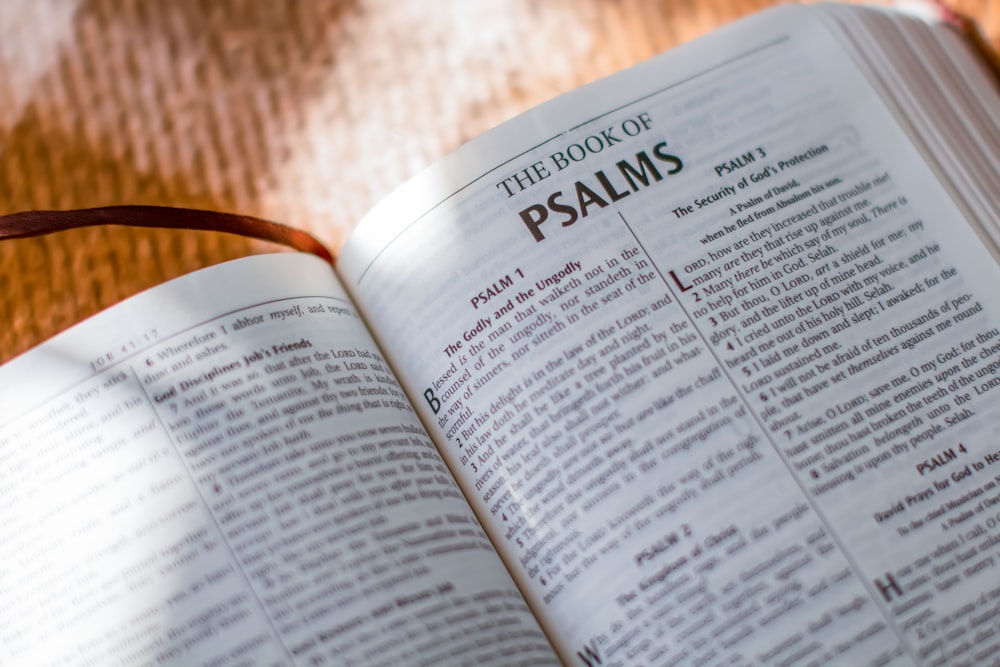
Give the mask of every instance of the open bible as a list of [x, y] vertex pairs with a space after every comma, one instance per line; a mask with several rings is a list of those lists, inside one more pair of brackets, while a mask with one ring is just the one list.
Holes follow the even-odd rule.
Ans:
[[528, 112], [473, 141], [381, 202], [339, 252], [336, 271], [315, 256], [288, 253], [245, 258], [170, 281], [101, 313], [0, 368], [0, 663], [13, 664], [333, 665], [338, 664], [899, 664], [983, 664], [1000, 652], [1000, 445], [1000, 267], [1000, 95], [988, 69], [951, 26], [903, 14], [855, 7], [815, 6], [773, 9]]

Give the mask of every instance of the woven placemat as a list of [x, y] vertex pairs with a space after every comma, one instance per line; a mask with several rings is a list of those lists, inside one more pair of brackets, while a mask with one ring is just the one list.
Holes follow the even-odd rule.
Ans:
[[[258, 216], [305, 228], [336, 249], [361, 215], [393, 187], [470, 138], [541, 101], [632, 64], [773, 3], [767, 0], [617, 0], [483, 1], [357, 0], [172, 0], [4, 0], [0, 12], [0, 213], [32, 209], [70, 209], [122, 204], [150, 204], [229, 211]], [[149, 286], [202, 267], [273, 247], [222, 234], [93, 227], [41, 238], [0, 242], [0, 361], [6, 360], [83, 318]], [[995, 45], [1000, 28], [1000, 6], [987, 0], [964, 0], [955, 7], [978, 18]]]

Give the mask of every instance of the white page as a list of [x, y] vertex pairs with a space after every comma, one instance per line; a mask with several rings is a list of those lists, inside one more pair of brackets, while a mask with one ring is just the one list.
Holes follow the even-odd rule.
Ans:
[[474, 142], [412, 182], [374, 211], [348, 243], [339, 266], [403, 381], [517, 579], [567, 663], [809, 662], [903, 664], [987, 655], [991, 641], [969, 619], [989, 612], [999, 591], [991, 574], [1000, 533], [995, 529], [997, 409], [998, 269], [903, 133], [823, 25], [807, 9], [783, 7], [536, 109]]
[[286, 254], [248, 258], [193, 274], [135, 297], [55, 338], [0, 369], [0, 519], [4, 537], [0, 545], [0, 662], [22, 664], [248, 664], [555, 663], [555, 656], [440, 459], [329, 266], [312, 256]]

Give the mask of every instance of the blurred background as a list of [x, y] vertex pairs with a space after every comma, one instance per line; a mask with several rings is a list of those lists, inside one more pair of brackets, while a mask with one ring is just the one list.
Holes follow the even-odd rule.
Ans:
[[[308, 229], [335, 250], [366, 209], [410, 176], [479, 133], [555, 95], [614, 72], [776, 2], [766, 0], [437, 0], [4, 0], [0, 5], [0, 214], [31, 209], [68, 209], [120, 204], [150, 204], [222, 210], [259, 216]], [[0, 242], [0, 363], [89, 315], [141, 290], [183, 273], [247, 254], [275, 250], [267, 244], [215, 233], [109, 228], [73, 230], [41, 238]], [[1000, 40], [1000, 1], [952, 0], [953, 8], [976, 18], [995, 48]]]

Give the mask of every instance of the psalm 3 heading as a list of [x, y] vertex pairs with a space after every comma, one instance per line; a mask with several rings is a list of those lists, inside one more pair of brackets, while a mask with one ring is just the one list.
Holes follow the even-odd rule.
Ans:
[[[593, 173], [593, 177], [577, 181], [569, 188], [553, 192], [541, 202], [525, 207], [518, 215], [537, 243], [546, 238], [541, 226], [550, 221], [550, 216], [564, 228], [588, 216], [594, 208], [601, 209], [682, 170], [682, 159], [668, 151], [666, 141], [660, 141], [651, 147], [635, 153], [633, 158], [619, 160], [611, 167], [605, 167]], [[643, 112], [560, 150], [496, 183], [496, 187], [512, 197], [571, 165], [649, 130], [653, 126], [648, 113]]]

